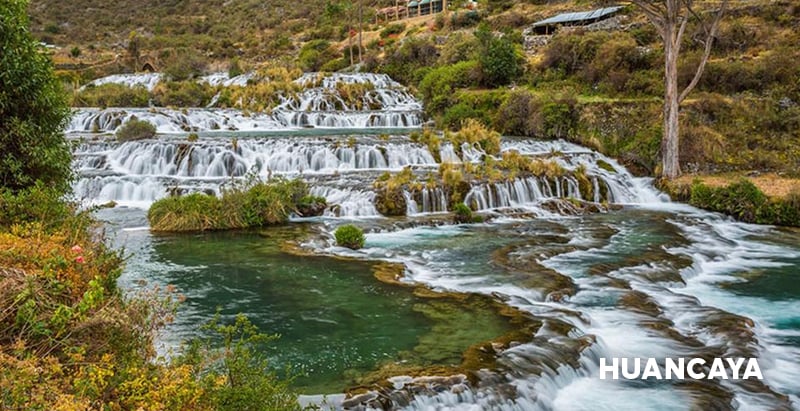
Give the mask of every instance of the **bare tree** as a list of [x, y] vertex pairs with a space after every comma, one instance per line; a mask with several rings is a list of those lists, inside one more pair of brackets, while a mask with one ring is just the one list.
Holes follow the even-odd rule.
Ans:
[[359, 28], [358, 37], [358, 51], [359, 63], [363, 63], [362, 52], [363, 45], [362, 41], [363, 27], [363, 0], [359, 0], [358, 13], [358, 20], [359, 18], [358, 25], [359, 23], [358, 30]]
[[[681, 103], [697, 84], [703, 72], [711, 52], [713, 41], [726, 8], [728, 0], [721, 0], [719, 9], [714, 12], [709, 12], [703, 17], [694, 11], [694, 0], [631, 0], [632, 3], [642, 10], [650, 22], [654, 25], [664, 44], [665, 64], [665, 78], [664, 127], [662, 141], [662, 176], [668, 178], [674, 178], [680, 175], [679, 156], [679, 112]], [[685, 88], [679, 92], [678, 75], [678, 58], [680, 53], [681, 43], [690, 18], [695, 18], [700, 24], [704, 32], [704, 38], [700, 40], [704, 43], [704, 51], [693, 78]]]

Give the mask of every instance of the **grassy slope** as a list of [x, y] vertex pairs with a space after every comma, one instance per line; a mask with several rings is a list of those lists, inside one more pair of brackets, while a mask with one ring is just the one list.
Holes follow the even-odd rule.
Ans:
[[[797, 70], [800, 54], [795, 47], [800, 41], [800, 7], [784, 0], [734, 2], [722, 25], [712, 59], [698, 88], [686, 102], [683, 117], [683, 157], [685, 170], [704, 174], [756, 170], [795, 174], [800, 167], [800, 136], [797, 125], [798, 86], [791, 70]], [[157, 55], [165, 50], [186, 46], [197, 48], [211, 60], [225, 62], [234, 54], [252, 62], [264, 61], [274, 54], [294, 54], [304, 41], [317, 37], [329, 38], [336, 47], [344, 47], [348, 43], [339, 35], [347, 19], [327, 20], [322, 18], [325, 0], [304, 0], [302, 8], [287, 0], [261, 1], [252, 0], [162, 1], [153, 0], [108, 2], [96, 0], [84, 0], [66, 3], [52, 0], [33, 0], [30, 7], [34, 31], [39, 37], [65, 47], [55, 55], [58, 62], [113, 61], [116, 55], [123, 54], [129, 33], [135, 31], [145, 38], [144, 55]], [[546, 47], [528, 56], [530, 66], [527, 75], [517, 83], [540, 95], [567, 95], [574, 98], [581, 113], [579, 132], [574, 139], [622, 159], [645, 174], [654, 172], [657, 158], [652, 140], [660, 126], [658, 103], [660, 92], [652, 90], [641, 93], [610, 91], [603, 87], [603, 77], [596, 83], [589, 83], [580, 66], [575, 74], [557, 75], [542, 66]], [[535, 21], [565, 11], [590, 9], [596, 5], [589, 2], [563, 1], [539, 5], [526, 2], [491, 1], [487, 20], [494, 29], [510, 28], [520, 30]], [[641, 14], [630, 8], [626, 13], [627, 34], [634, 36], [640, 49], [660, 51], [658, 40]], [[448, 35], [447, 29], [433, 32], [434, 17], [405, 20], [407, 34], [417, 37]], [[375, 43], [382, 25], [365, 24], [364, 45]], [[658, 83], [660, 67], [657, 55], [644, 75]], [[687, 41], [684, 54], [687, 64], [697, 55], [697, 44]], [[394, 46], [379, 48], [373, 45], [368, 52], [381, 58], [392, 52]], [[66, 55], [74, 44], [83, 51], [79, 58], [71, 58]], [[368, 0], [365, 15], [370, 20], [372, 2]], [[614, 130], [607, 132], [609, 119], [615, 119]], [[469, 90], [464, 96], [480, 94], [483, 90]], [[689, 69], [682, 71], [682, 77], [689, 79]], [[686, 38], [694, 36], [691, 28]], [[788, 108], [776, 106], [787, 102]]]

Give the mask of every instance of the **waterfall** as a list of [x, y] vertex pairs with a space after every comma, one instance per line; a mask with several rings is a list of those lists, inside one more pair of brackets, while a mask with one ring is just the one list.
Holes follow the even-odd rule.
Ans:
[[152, 91], [164, 76], [160, 73], [138, 73], [136, 74], [122, 74], [112, 75], [93, 80], [81, 88], [81, 91], [87, 87], [100, 86], [106, 84], [120, 84], [131, 88], [140, 86], [145, 87], [148, 91]]
[[[411, 142], [408, 138], [342, 137], [305, 137], [289, 133], [283, 136], [242, 138], [204, 137], [195, 142], [164, 136], [155, 140], [120, 142], [109, 139], [81, 140], [75, 145], [73, 165], [79, 177], [74, 186], [75, 196], [80, 200], [92, 203], [116, 202], [122, 205], [145, 207], [172, 192], [197, 192], [218, 193], [220, 185], [233, 179], [242, 179], [251, 174], [266, 180], [274, 176], [301, 177], [309, 183], [312, 194], [325, 197], [330, 205], [325, 215], [331, 217], [378, 217], [372, 184], [384, 171], [397, 172], [408, 166], [420, 173], [434, 172], [440, 165], [425, 145]], [[568, 172], [560, 177], [530, 176], [495, 182], [473, 182], [463, 201], [476, 211], [507, 208], [537, 211], [543, 201], [555, 198], [572, 198], [598, 202], [621, 203], [639, 203], [663, 201], [645, 180], [632, 177], [624, 168], [599, 153], [563, 142], [539, 142], [502, 140], [502, 150], [527, 150], [535, 156], [534, 149], [550, 154], [557, 147], [564, 151], [554, 159]], [[451, 199], [442, 186], [406, 188], [407, 216], [446, 212]], [[581, 166], [593, 193], [585, 199], [578, 179], [569, 172]], [[465, 161], [470, 161], [486, 155], [470, 147], [462, 147]], [[456, 157], [451, 145], [444, 143], [441, 152]], [[601, 160], [612, 165], [613, 171], [598, 165]]]
[[325, 213], [325, 217], [379, 217], [380, 215], [374, 205], [375, 192], [350, 189], [341, 189], [328, 186], [312, 186], [310, 190], [311, 195], [324, 197], [329, 204], [333, 204], [333, 206], [328, 208]]
[[[306, 88], [296, 95], [280, 97], [282, 102], [269, 113], [249, 113], [233, 109], [197, 108], [174, 109], [166, 108], [83, 108], [75, 110], [66, 132], [79, 134], [94, 133], [113, 133], [123, 124], [135, 117], [155, 124], [159, 133], [177, 133], [223, 131], [262, 131], [283, 130], [312, 127], [317, 128], [416, 128], [422, 124], [422, 104], [406, 88], [385, 75], [373, 74], [332, 74], [306, 73], [294, 82]], [[150, 90], [161, 80], [161, 74], [155, 74], [113, 76], [96, 80], [92, 84], [118, 83], [129, 86], [144, 85]], [[245, 86], [255, 77], [252, 73], [230, 78], [223, 72], [203, 77], [199, 80], [215, 86]], [[343, 85], [362, 85], [361, 96], [343, 96], [340, 92]]]
[[419, 212], [416, 200], [412, 196], [407, 190], [403, 190], [403, 195], [405, 199], [407, 208], [406, 215], [414, 215], [419, 214]]

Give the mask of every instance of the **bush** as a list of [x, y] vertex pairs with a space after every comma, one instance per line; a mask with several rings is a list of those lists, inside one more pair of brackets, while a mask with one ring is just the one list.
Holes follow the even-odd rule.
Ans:
[[116, 131], [116, 137], [120, 142], [148, 139], [153, 138], [156, 134], [156, 126], [145, 120], [139, 120], [133, 117]]
[[558, 100], [550, 101], [544, 103], [541, 114], [543, 125], [543, 135], [548, 138], [558, 139], [561, 138], [566, 139], [572, 137], [577, 129], [578, 117], [575, 107], [575, 101], [570, 99], [562, 99]]
[[411, 37], [406, 39], [402, 42], [401, 46], [392, 52], [387, 51], [383, 64], [380, 68], [380, 71], [390, 76], [394, 79], [402, 83], [411, 85], [416, 84], [421, 80], [425, 68], [434, 66], [438, 58], [438, 50], [435, 44], [429, 38], [421, 37]]
[[185, 81], [173, 82], [161, 82], [153, 91], [153, 99], [155, 104], [159, 106], [188, 107], [205, 107], [211, 100], [216, 92], [214, 88], [207, 84], [195, 81]]
[[451, 65], [438, 67], [431, 70], [425, 75], [419, 85], [419, 90], [422, 96], [425, 108], [429, 114], [440, 113], [450, 106], [454, 103], [455, 91], [459, 88], [469, 87], [477, 84], [478, 70], [478, 63], [474, 61], [465, 61]]
[[520, 89], [512, 92], [502, 104], [499, 109], [495, 124], [498, 130], [507, 135], [524, 136], [538, 136], [542, 134], [541, 104], [537, 98], [529, 91], [525, 89]]
[[70, 150], [62, 132], [71, 115], [62, 86], [54, 76], [50, 57], [43, 52], [38, 43], [28, 31], [27, 1], [14, 0], [0, 2], [0, 64], [0, 138], [0, 186], [16, 191], [29, 187], [40, 181], [63, 192], [68, 192], [72, 175]]
[[149, 103], [149, 91], [143, 86], [130, 87], [120, 84], [109, 83], [98, 86], [89, 85], [75, 95], [72, 102], [73, 106], [86, 107], [147, 107]]
[[172, 196], [159, 200], [152, 204], [148, 211], [148, 218], [152, 230], [173, 232], [186, 231], [201, 231], [227, 228], [233, 224], [229, 221], [221, 221], [220, 217], [224, 215], [221, 201], [216, 197], [200, 193], [194, 193], [183, 196]]
[[741, 221], [752, 223], [757, 221], [758, 212], [767, 202], [767, 198], [753, 183], [745, 179], [743, 179], [726, 187], [720, 188], [709, 187], [699, 182], [694, 183], [691, 190], [690, 204], [713, 211], [721, 212], [732, 216]]
[[385, 38], [389, 37], [393, 35], [397, 35], [401, 33], [405, 30], [406, 26], [404, 23], [394, 23], [389, 25], [380, 32], [380, 37]]
[[474, 119], [481, 121], [486, 121], [487, 119], [485, 115], [486, 113], [478, 110], [472, 105], [466, 102], [459, 102], [447, 108], [441, 118], [440, 127], [451, 129], [456, 129], [467, 120]]
[[449, 65], [470, 60], [477, 60], [478, 56], [478, 41], [474, 36], [464, 32], [455, 32], [449, 36], [447, 41], [443, 46], [438, 61], [438, 65]]
[[215, 340], [211, 339], [193, 341], [189, 346], [186, 353], [177, 361], [191, 366], [200, 376], [199, 384], [203, 389], [199, 401], [212, 409], [236, 411], [243, 410], [296, 411], [300, 409], [297, 399], [297, 394], [290, 389], [291, 378], [282, 380], [272, 371], [267, 357], [257, 352], [265, 344], [278, 338], [278, 335], [267, 335], [262, 333], [242, 314], [238, 314], [232, 324], [220, 324], [220, 317], [218, 313], [215, 319], [202, 327], [215, 333], [221, 339], [222, 345], [219, 349]]
[[203, 74], [207, 65], [205, 57], [194, 49], [188, 48], [181, 48], [174, 51], [167, 60], [166, 64], [163, 68], [163, 73], [169, 77], [172, 81], [181, 81], [195, 78]]
[[732, 216], [738, 220], [750, 223], [783, 225], [788, 226], [800, 226], [800, 195], [796, 190], [792, 192], [783, 199], [770, 199], [750, 181], [744, 178], [725, 187], [710, 187], [697, 180], [691, 185], [689, 203], [697, 207], [726, 214]]
[[365, 240], [363, 230], [353, 225], [348, 224], [337, 228], [335, 232], [335, 237], [337, 245], [355, 250], [363, 247]]
[[448, 139], [453, 145], [457, 154], [461, 155], [461, 149], [462, 145], [466, 144], [482, 150], [487, 154], [492, 155], [496, 155], [500, 153], [501, 137], [499, 133], [489, 129], [481, 123], [475, 120], [471, 119], [464, 123], [459, 131], [448, 135]]
[[482, 16], [478, 11], [472, 10], [467, 11], [459, 11], [453, 12], [451, 17], [450, 24], [451, 29], [456, 30], [460, 29], [474, 26], [481, 22]]
[[62, 226], [72, 215], [74, 211], [73, 207], [64, 202], [62, 198], [63, 192], [38, 181], [34, 186], [14, 192], [9, 188], [0, 188], [0, 229], [10, 229], [13, 224], [26, 223], [36, 223], [41, 224], [43, 230], [50, 232], [53, 228]]
[[578, 31], [574, 32], [567, 32], [554, 35], [544, 51], [544, 56], [539, 67], [542, 69], [548, 69], [560, 71], [567, 75], [576, 74], [590, 64], [597, 54], [599, 47], [607, 41], [609, 34], [605, 32], [587, 32]]
[[455, 223], [460, 224], [473, 223], [473, 218], [472, 211], [470, 207], [463, 203], [459, 203], [455, 205], [453, 210], [454, 214], [454, 219]]
[[274, 179], [268, 182], [252, 181], [223, 190], [221, 198], [198, 193], [182, 196], [171, 196], [155, 202], [148, 211], [148, 218], [152, 230], [171, 232], [221, 230], [263, 227], [287, 222], [290, 214], [298, 208], [307, 192], [307, 185], [301, 180]]
[[299, 53], [298, 60], [301, 68], [305, 71], [318, 71], [325, 65], [331, 61], [339, 57], [339, 53], [333, 48], [329, 41], [320, 39], [312, 40], [303, 45]]
[[523, 73], [524, 58], [520, 50], [508, 36], [498, 37], [489, 32], [478, 29], [476, 35], [482, 45], [479, 60], [482, 75], [481, 80], [482, 84], [488, 87], [496, 87], [506, 85], [510, 83]]

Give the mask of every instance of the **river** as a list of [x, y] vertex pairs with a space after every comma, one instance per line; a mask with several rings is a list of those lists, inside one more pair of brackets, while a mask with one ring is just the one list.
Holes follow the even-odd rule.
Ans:
[[[568, 175], [555, 179], [531, 178], [502, 183], [475, 183], [465, 201], [490, 219], [483, 223], [452, 225], [443, 209], [442, 191], [408, 193], [407, 217], [383, 218], [375, 208], [371, 183], [381, 173], [411, 166], [419, 173], [440, 166], [425, 146], [412, 142], [403, 127], [419, 127], [418, 106], [403, 97], [381, 97], [387, 109], [358, 116], [374, 120], [346, 120], [351, 113], [317, 105], [311, 112], [325, 112], [331, 127], [285, 130], [281, 127], [306, 126], [295, 122], [267, 123], [230, 130], [196, 127], [201, 138], [189, 143], [174, 124], [209, 125], [208, 119], [225, 114], [202, 108], [188, 118], [179, 111], [163, 114], [159, 139], [122, 143], [85, 133], [93, 121], [109, 132], [120, 123], [91, 110], [77, 114], [71, 135], [76, 141], [77, 199], [89, 203], [117, 202], [117, 207], [98, 211], [115, 246], [123, 247], [129, 258], [119, 284], [128, 291], [155, 284], [173, 284], [188, 298], [159, 339], [161, 353], [176, 349], [219, 310], [224, 317], [243, 312], [265, 332], [281, 334], [281, 338], [264, 349], [274, 366], [300, 375], [295, 384], [306, 401], [320, 401], [325, 394], [341, 405], [341, 392], [368, 379], [377, 369], [418, 369], [459, 366], [468, 347], [512, 332], [516, 323], [498, 312], [497, 303], [519, 309], [535, 327], [523, 340], [498, 345], [490, 368], [474, 372], [475, 380], [414, 393], [400, 389], [391, 397], [393, 409], [589, 410], [799, 409], [800, 401], [800, 231], [745, 224], [668, 200], [645, 179], [633, 177], [617, 162], [591, 150], [565, 142], [503, 138], [502, 148], [533, 156], [552, 155], [567, 169], [584, 166], [595, 187], [604, 187], [605, 200], [615, 205], [609, 211], [565, 216], [542, 205], [550, 198], [581, 197], [575, 181]], [[323, 217], [295, 219], [289, 226], [247, 232], [156, 235], [147, 228], [146, 207], [172, 190], [218, 192], [221, 184], [252, 172], [264, 178], [280, 175], [301, 177], [332, 204]], [[599, 358], [743, 357], [757, 358], [765, 380], [652, 381], [599, 379]], [[402, 284], [420, 284], [437, 292], [481, 296], [470, 300], [429, 298], [410, 288], [379, 281], [373, 275], [378, 261], [403, 264]], [[358, 252], [333, 246], [332, 231], [348, 222], [367, 229], [366, 246]], [[442, 146], [442, 157], [455, 161], [477, 161], [482, 154], [465, 150], [459, 159]], [[286, 104], [295, 114], [274, 114], [269, 119], [294, 119], [309, 106]], [[286, 251], [285, 242], [294, 240], [304, 256]]]

